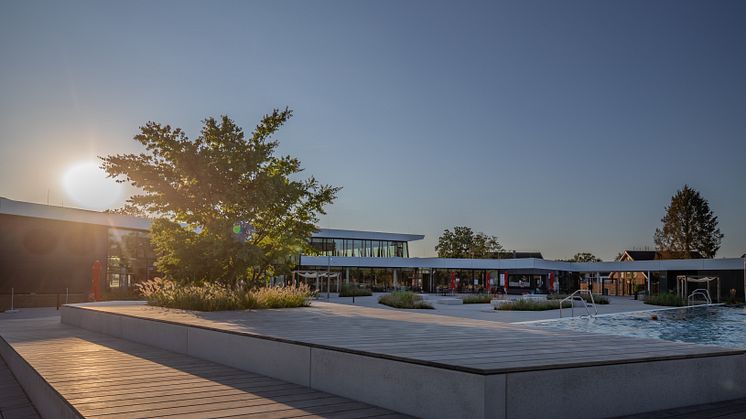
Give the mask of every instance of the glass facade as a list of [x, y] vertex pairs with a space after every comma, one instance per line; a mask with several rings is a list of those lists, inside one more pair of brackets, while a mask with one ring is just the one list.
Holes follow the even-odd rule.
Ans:
[[109, 288], [128, 288], [141, 281], [150, 279], [155, 276], [155, 270], [153, 264], [155, 257], [147, 232], [110, 228], [108, 232], [108, 248], [106, 270], [106, 282]]
[[318, 256], [364, 257], [409, 257], [408, 252], [408, 243], [403, 241], [363, 240], [352, 239], [322, 238], [310, 238], [310, 245]]

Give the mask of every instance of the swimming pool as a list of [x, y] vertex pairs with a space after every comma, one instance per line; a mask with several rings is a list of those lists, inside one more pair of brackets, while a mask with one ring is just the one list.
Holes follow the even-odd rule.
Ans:
[[662, 339], [672, 341], [714, 345], [737, 348], [746, 348], [746, 309], [720, 306], [699, 306], [663, 310], [601, 316], [593, 318], [571, 318], [554, 321], [536, 322], [532, 326], [565, 329], [603, 334]]

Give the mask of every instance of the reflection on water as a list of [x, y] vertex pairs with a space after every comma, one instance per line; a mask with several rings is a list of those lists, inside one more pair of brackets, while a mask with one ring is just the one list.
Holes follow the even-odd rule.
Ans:
[[746, 348], [746, 309], [717, 306], [696, 307], [650, 312], [645, 312], [588, 318], [576, 318], [558, 321], [542, 322], [533, 324], [541, 327], [558, 328], [605, 334], [637, 337], [662, 339], [672, 341], [715, 345], [727, 347]]

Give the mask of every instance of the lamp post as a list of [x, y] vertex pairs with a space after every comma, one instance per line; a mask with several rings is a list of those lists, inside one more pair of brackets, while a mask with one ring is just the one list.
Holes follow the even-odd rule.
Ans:
[[330, 298], [330, 265], [331, 255], [329, 254], [326, 256], [328, 257], [327, 272], [327, 300], [331, 299]]

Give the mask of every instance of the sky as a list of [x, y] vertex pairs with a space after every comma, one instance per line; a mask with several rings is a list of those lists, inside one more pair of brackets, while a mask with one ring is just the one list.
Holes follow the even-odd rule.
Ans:
[[557, 259], [588, 251], [608, 261], [625, 248], [649, 246], [672, 195], [686, 183], [702, 193], [719, 219], [724, 238], [718, 257], [740, 257], [746, 249], [746, 1], [522, 1], [499, 2], [373, 1], [201, 1], [51, 2], [0, 1], [0, 197], [33, 202], [75, 205], [62, 183], [69, 168], [102, 155], [140, 151], [132, 138], [147, 120], [171, 124], [196, 137], [204, 117], [226, 114], [249, 131], [266, 112], [287, 106], [295, 111], [292, 120], [277, 134], [281, 153], [299, 157], [308, 175], [343, 189], [320, 223], [321, 227], [426, 234], [426, 239], [409, 245], [412, 256], [433, 256], [436, 239], [444, 229], [463, 225], [497, 236], [507, 249], [541, 250], [545, 258]]

